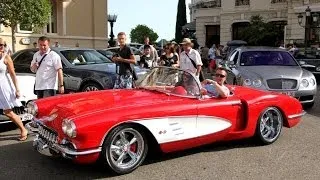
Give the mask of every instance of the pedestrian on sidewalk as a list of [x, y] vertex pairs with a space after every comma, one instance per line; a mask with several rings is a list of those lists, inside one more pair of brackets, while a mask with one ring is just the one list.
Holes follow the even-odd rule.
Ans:
[[203, 79], [201, 72], [202, 66], [203, 65], [201, 59], [201, 57], [198, 51], [194, 49], [192, 49], [192, 43], [190, 39], [188, 38], [184, 38], [181, 44], [183, 47], [183, 52], [181, 52], [180, 57], [180, 67], [181, 69], [191, 71], [195, 76], [199, 78], [200, 81], [204, 80]]
[[[13, 112], [12, 108], [22, 106], [21, 102], [17, 99], [20, 97], [20, 93], [16, 76], [14, 69], [14, 66], [11, 58], [5, 51], [4, 46], [4, 42], [2, 38], [0, 38], [0, 109], [3, 109], [3, 112], [5, 116], [6, 116], [19, 127], [21, 133], [19, 138], [17, 139], [20, 141], [25, 141], [27, 138], [28, 132], [24, 126], [19, 116]], [[10, 81], [8, 74], [7, 76], [7, 72], [9, 72], [11, 79]]]
[[127, 45], [126, 44], [126, 35], [124, 32], [120, 32], [119, 34], [118, 32], [117, 38], [120, 47], [117, 53], [112, 57], [112, 61], [116, 63], [117, 65], [117, 74], [118, 74], [114, 87], [114, 89], [130, 89], [134, 87], [134, 77], [136, 80], [134, 69], [131, 65], [132, 63], [132, 65], [136, 64], [136, 60], [133, 52], [131, 48]]
[[150, 44], [150, 40], [148, 36], [147, 36], [144, 38], [144, 45], [141, 46], [139, 49], [140, 53], [143, 55], [144, 55], [144, 46], [145, 45], [149, 45], [151, 49], [151, 53], [150, 56], [151, 57], [153, 62], [157, 62], [158, 60], [158, 54], [156, 48], [152, 45]]
[[51, 50], [49, 46], [50, 44], [50, 38], [43, 36], [38, 39], [39, 51], [35, 53], [31, 62], [30, 70], [34, 73], [36, 73], [35, 90], [38, 99], [46, 97], [55, 96], [57, 89], [61, 95], [64, 93], [63, 75], [61, 57], [57, 53]]

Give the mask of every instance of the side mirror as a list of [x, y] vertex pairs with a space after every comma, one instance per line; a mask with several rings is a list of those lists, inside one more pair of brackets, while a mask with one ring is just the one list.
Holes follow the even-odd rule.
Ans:
[[305, 65], [307, 63], [304, 61], [299, 61], [300, 66], [301, 65]]
[[228, 67], [231, 68], [235, 68], [236, 66], [235, 62], [233, 61], [229, 61], [228, 63]]

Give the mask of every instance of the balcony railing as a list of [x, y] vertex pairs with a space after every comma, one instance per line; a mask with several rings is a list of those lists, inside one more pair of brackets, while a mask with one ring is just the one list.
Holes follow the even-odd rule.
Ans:
[[271, 0], [272, 5], [273, 4], [278, 3], [286, 3], [288, 1], [286, 0]]
[[235, 6], [243, 6], [250, 5], [250, 0], [236, 0], [235, 2]]
[[204, 0], [197, 3], [188, 5], [190, 6], [188, 7], [190, 8], [198, 8], [196, 9], [203, 8], [212, 8], [221, 7], [221, 0], [212, 0], [206, 1]]

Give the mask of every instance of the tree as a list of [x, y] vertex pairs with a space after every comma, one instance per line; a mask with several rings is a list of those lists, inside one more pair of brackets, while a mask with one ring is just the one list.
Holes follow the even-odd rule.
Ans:
[[158, 38], [159, 37], [157, 33], [153, 31], [154, 30], [148, 27], [149, 26], [139, 24], [134, 28], [131, 30], [130, 34], [131, 42], [135, 42], [139, 43], [144, 44], [144, 37], [148, 36], [151, 43], [155, 43]]
[[7, 0], [5, 1], [1, 1], [0, 6], [0, 23], [7, 27], [11, 27], [12, 37], [12, 49], [15, 53], [16, 35], [17, 24], [28, 26], [35, 30], [43, 27], [48, 23], [51, 12], [51, 0]]
[[280, 32], [279, 31], [273, 24], [264, 22], [262, 17], [260, 16], [252, 16], [250, 20], [250, 25], [245, 28], [240, 32], [239, 33], [241, 38], [248, 43], [248, 45], [257, 46], [275, 46], [276, 40]]
[[185, 0], [179, 0], [178, 4], [177, 13], [176, 26], [175, 39], [178, 43], [182, 41], [182, 27], [186, 24], [187, 24], [186, 6], [186, 4]]

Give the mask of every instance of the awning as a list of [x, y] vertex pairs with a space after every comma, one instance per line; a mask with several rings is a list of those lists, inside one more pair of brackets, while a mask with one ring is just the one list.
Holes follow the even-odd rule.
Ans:
[[193, 21], [189, 23], [188, 23], [181, 28], [184, 29], [189, 29], [191, 31], [196, 31], [196, 23], [197, 22]]

